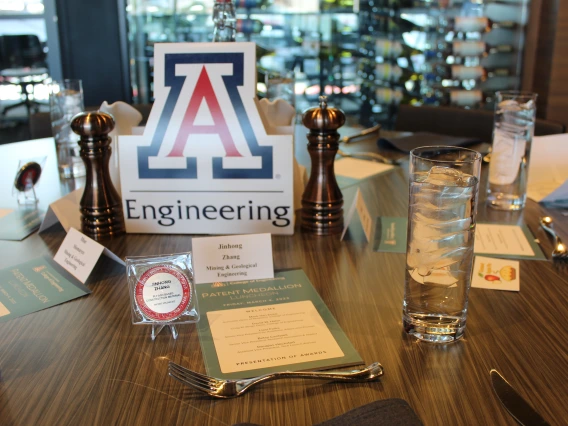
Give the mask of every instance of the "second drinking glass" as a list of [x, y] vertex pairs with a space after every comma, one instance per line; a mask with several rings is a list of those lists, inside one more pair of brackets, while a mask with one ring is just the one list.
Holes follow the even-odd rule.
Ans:
[[493, 141], [487, 189], [487, 203], [490, 207], [500, 210], [521, 210], [525, 205], [531, 147], [533, 137], [536, 111], [536, 94], [527, 92], [502, 91], [496, 93], [496, 102], [494, 120]]

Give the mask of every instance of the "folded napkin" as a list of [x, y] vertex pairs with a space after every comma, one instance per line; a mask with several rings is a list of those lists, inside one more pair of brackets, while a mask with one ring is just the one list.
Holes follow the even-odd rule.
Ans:
[[108, 135], [112, 138], [111, 145], [111, 159], [109, 163], [109, 170], [112, 181], [116, 190], [121, 194], [120, 175], [118, 155], [118, 136], [132, 135], [133, 128], [139, 124], [143, 118], [142, 114], [132, 106], [124, 102], [118, 101], [109, 105], [105, 100], [99, 110], [108, 113], [113, 116], [115, 123], [115, 129]]
[[[385, 400], [379, 400], [351, 410], [343, 414], [313, 426], [422, 426], [422, 422], [406, 401], [401, 399], [387, 399]], [[238, 423], [233, 426], [259, 426], [259, 425], [251, 423]]]
[[445, 135], [427, 132], [418, 132], [409, 136], [398, 138], [381, 138], [377, 141], [380, 148], [395, 149], [405, 152], [409, 152], [416, 148], [426, 146], [465, 146], [480, 143], [480, 139], [472, 137], [462, 137]]
[[564, 207], [568, 206], [568, 134], [553, 135], [538, 137], [534, 137], [531, 150], [531, 155], [529, 167], [527, 193], [528, 197], [536, 201], [551, 207]]

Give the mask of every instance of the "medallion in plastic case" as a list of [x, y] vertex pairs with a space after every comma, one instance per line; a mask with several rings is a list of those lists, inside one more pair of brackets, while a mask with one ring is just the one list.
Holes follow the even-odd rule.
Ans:
[[191, 253], [183, 253], [154, 256], [126, 257], [126, 266], [133, 324], [145, 324], [152, 325], [152, 340], [167, 325], [171, 329], [173, 337], [177, 338], [176, 324], [193, 323], [199, 321], [199, 313], [193, 277], [192, 260]]

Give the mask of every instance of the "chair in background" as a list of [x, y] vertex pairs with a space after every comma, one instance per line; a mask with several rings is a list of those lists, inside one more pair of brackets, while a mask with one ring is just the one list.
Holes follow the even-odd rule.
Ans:
[[[395, 125], [395, 130], [417, 132], [421, 131], [461, 137], [475, 137], [484, 142], [491, 142], [493, 129], [493, 111], [487, 110], [473, 110], [450, 107], [438, 107], [401, 105], [399, 111]], [[563, 133], [567, 131], [563, 124], [537, 118], [535, 125], [535, 135], [540, 136]]]
[[45, 105], [34, 99], [34, 89], [36, 85], [45, 83], [49, 76], [46, 60], [46, 56], [42, 44], [36, 35], [0, 35], [0, 83], [6, 85], [14, 85], [19, 87], [23, 99], [21, 102], [5, 107], [2, 112], [4, 116], [8, 111], [24, 105], [26, 108], [29, 117], [33, 109], [38, 110], [40, 105]]

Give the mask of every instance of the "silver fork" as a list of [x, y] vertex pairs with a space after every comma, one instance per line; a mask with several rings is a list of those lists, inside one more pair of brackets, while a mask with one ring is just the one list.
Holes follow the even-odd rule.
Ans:
[[381, 364], [376, 362], [363, 369], [346, 372], [342, 371], [325, 372], [313, 371], [298, 372], [288, 371], [267, 374], [248, 379], [234, 380], [219, 379], [195, 372], [170, 361], [168, 365], [168, 374], [173, 378], [186, 385], [194, 388], [216, 398], [230, 398], [242, 395], [252, 387], [257, 384], [278, 379], [289, 378], [321, 379], [323, 380], [353, 382], [364, 382], [376, 380], [384, 374], [384, 370]]
[[540, 223], [543, 229], [555, 238], [555, 246], [552, 252], [552, 256], [553, 260], [557, 260], [568, 261], [568, 250], [566, 246], [559, 237], [556, 233], [553, 228], [553, 219], [548, 216], [540, 218]]

